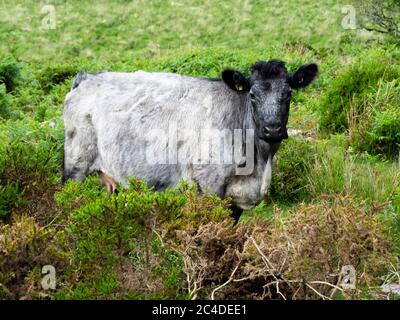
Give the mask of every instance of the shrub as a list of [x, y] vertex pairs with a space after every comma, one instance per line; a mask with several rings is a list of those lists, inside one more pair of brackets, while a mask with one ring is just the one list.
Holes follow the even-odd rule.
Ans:
[[18, 182], [14, 182], [16, 183], [11, 183], [4, 185], [5, 186], [0, 185], [0, 220], [6, 217], [10, 214], [11, 209], [12, 209], [21, 205], [24, 203], [24, 200], [21, 192], [19, 186]]
[[128, 64], [116, 64], [111, 69], [122, 70], [130, 72], [142, 69], [142, 70], [170, 72], [199, 77], [220, 77], [222, 71], [228, 67], [237, 69], [245, 74], [249, 74], [251, 65], [260, 60], [266, 60], [275, 58], [279, 58], [287, 62], [287, 66], [288, 70], [293, 72], [303, 64], [316, 59], [315, 53], [309, 49], [302, 53], [300, 59], [298, 52], [275, 48], [276, 49], [256, 49], [249, 51], [245, 50], [214, 48], [210, 48], [198, 49], [188, 49], [178, 52], [173, 51], [161, 58], [149, 60], [147, 59], [139, 59], [133, 62], [129, 61]]
[[[366, 107], [363, 103], [367, 95], [374, 91], [377, 88], [380, 81], [389, 82], [400, 78], [400, 66], [394, 62], [388, 54], [382, 50], [372, 50], [368, 52], [362, 52], [362, 56], [356, 57], [354, 62], [349, 66], [345, 66], [342, 70], [338, 71], [336, 76], [332, 78], [329, 86], [321, 98], [321, 101], [317, 108], [319, 115], [321, 129], [333, 133], [338, 132], [342, 132], [350, 127], [349, 119], [354, 116], [357, 117], [364, 113]], [[350, 111], [352, 114], [350, 118]]]
[[370, 139], [370, 145], [367, 146], [369, 150], [376, 150], [380, 153], [396, 156], [399, 154], [400, 148], [400, 111], [396, 108], [392, 108], [387, 110], [386, 110], [376, 116], [372, 125], [372, 129], [368, 136]]
[[[386, 273], [395, 259], [391, 253], [389, 242], [380, 223], [366, 205], [357, 203], [353, 198], [339, 196], [329, 198], [321, 197], [311, 204], [302, 204], [292, 210], [287, 217], [283, 217], [278, 208], [270, 220], [249, 219], [246, 224], [241, 224], [234, 227], [228, 222], [212, 222], [202, 225], [198, 229], [186, 230], [180, 234], [180, 249], [184, 262], [184, 268], [188, 281], [188, 292], [192, 298], [204, 298], [233, 299], [242, 298], [265, 299], [327, 299], [335, 297], [350, 298], [362, 297], [364, 291], [380, 283], [379, 276]], [[354, 290], [346, 290], [340, 287], [341, 279], [341, 268], [345, 265], [352, 265], [356, 271], [356, 286]]]
[[379, 82], [378, 86], [371, 94], [367, 95], [364, 101], [364, 112], [359, 117], [354, 119], [350, 127], [350, 142], [358, 151], [366, 151], [372, 154], [378, 154], [392, 158], [398, 156], [400, 149], [400, 110], [398, 107], [398, 101], [400, 101], [400, 80], [395, 80], [390, 82]]
[[225, 208], [229, 204], [213, 196], [197, 195], [196, 186], [190, 187], [184, 182], [176, 188], [159, 193], [152, 190], [142, 180], [132, 179], [128, 188], [120, 188], [118, 193], [109, 195], [101, 187], [96, 177], [89, 177], [83, 182], [69, 181], [61, 192], [57, 193], [55, 199], [67, 220], [67, 230], [72, 246], [68, 253], [71, 264], [71, 273], [79, 271], [80, 276], [65, 284], [66, 290], [62, 290], [56, 294], [55, 298], [105, 298], [111, 296], [121, 298], [132, 296], [139, 298], [147, 297], [162, 298], [175, 298], [186, 295], [183, 290], [182, 261], [179, 254], [165, 242], [174, 241], [177, 231], [199, 226], [206, 221], [217, 221], [226, 218], [231, 212]]
[[395, 0], [377, 0], [373, 1], [369, 0], [362, 1], [358, 0], [355, 3], [360, 12], [360, 21], [361, 27], [369, 31], [373, 31], [398, 37], [400, 34], [400, 5], [399, 1]]
[[398, 108], [399, 92], [400, 65], [393, 60], [388, 53], [382, 50], [371, 50], [366, 56], [358, 57], [354, 63], [344, 68], [331, 82], [330, 86], [323, 95], [317, 108], [320, 121], [320, 128], [324, 131], [334, 133], [350, 130], [350, 142], [357, 150], [390, 156], [397, 155], [399, 150], [398, 123], [400, 112]]
[[[58, 299], [141, 298], [222, 298], [226, 299], [249, 298], [261, 299], [278, 298], [307, 299], [336, 297], [338, 293], [345, 298], [361, 297], [368, 288], [379, 284], [379, 278], [394, 261], [389, 243], [381, 223], [376, 216], [382, 209], [358, 202], [350, 197], [320, 197], [310, 204], [303, 204], [291, 209], [288, 215], [283, 216], [277, 207], [272, 216], [264, 220], [254, 217], [235, 226], [227, 214], [219, 215], [210, 214], [225, 207], [224, 203], [211, 198], [212, 207], [206, 196], [195, 197], [196, 191], [185, 185], [167, 192], [170, 203], [166, 203], [161, 193], [154, 192], [139, 180], [133, 180], [130, 186], [116, 194], [107, 194], [101, 187], [97, 178], [91, 176], [83, 182], [69, 181], [64, 189], [55, 195], [60, 210], [54, 220], [59, 227], [42, 227], [31, 217], [13, 217], [9, 224], [0, 227], [0, 295], [4, 298], [33, 298], [48, 297]], [[57, 277], [57, 291], [45, 291], [40, 287], [41, 267], [48, 264], [55, 266]], [[348, 291], [339, 287], [341, 266], [351, 264], [357, 271], [356, 290]], [[191, 208], [199, 208], [200, 203], [206, 204], [205, 212], [209, 221], [192, 220]], [[171, 224], [174, 215], [187, 223]], [[164, 216], [170, 209], [173, 214]]]
[[0, 125], [1, 131], [0, 151], [2, 155], [0, 158], [0, 199], [4, 200], [2, 206], [3, 217], [11, 208], [15, 208], [24, 204], [33, 205], [26, 208], [31, 214], [38, 213], [42, 210], [42, 204], [47, 206], [52, 193], [56, 186], [58, 186], [60, 179], [59, 171], [61, 166], [61, 140], [63, 134], [59, 126], [52, 127], [47, 123], [40, 124], [34, 121], [20, 120], [22, 121], [9, 121]]
[[21, 72], [22, 66], [21, 64], [16, 62], [13, 58], [2, 56], [0, 58], [0, 84], [4, 84], [6, 89], [6, 92], [9, 93], [14, 92], [16, 88], [21, 80]]
[[11, 105], [13, 100], [12, 95], [6, 93], [5, 85], [4, 84], [0, 84], [0, 118], [9, 118], [16, 114], [16, 112], [11, 109]]
[[375, 111], [370, 121], [366, 121], [352, 132], [352, 143], [359, 151], [366, 151], [372, 154], [378, 154], [393, 158], [398, 157], [400, 150], [400, 111], [398, 106], [389, 106], [384, 111]]
[[44, 123], [40, 124], [32, 120], [24, 120], [22, 121], [10, 121], [3, 125], [4, 135], [4, 139], [1, 143], [1, 148], [4, 156], [0, 160], [0, 175], [1, 181], [10, 182], [19, 181], [22, 188], [28, 186], [33, 187], [46, 182], [54, 182], [54, 174], [58, 174], [59, 169], [61, 162], [61, 153], [63, 133], [60, 127], [55, 124]]
[[38, 225], [33, 217], [21, 216], [16, 216], [10, 223], [0, 227], [0, 298], [5, 299], [19, 299], [24, 298], [26, 299], [39, 298], [41, 290], [39, 281], [31, 281], [33, 273], [44, 265], [50, 264], [55, 266], [59, 266], [59, 261], [51, 253], [49, 249], [54, 230], [50, 229], [46, 229]]
[[317, 149], [316, 150], [315, 142], [299, 138], [289, 138], [287, 141], [283, 142], [277, 154], [277, 162], [274, 164], [270, 192], [270, 196], [273, 201], [287, 202], [288, 203], [297, 201], [308, 198], [309, 193], [308, 188], [309, 180], [308, 182], [309, 175], [314, 163]]
[[310, 175], [307, 177], [308, 181], [308, 190], [312, 196], [333, 193], [345, 193], [346, 187], [346, 167], [347, 143], [345, 135], [333, 135], [328, 139], [319, 141], [317, 145], [318, 150], [314, 164], [310, 171]]
[[48, 93], [54, 86], [59, 84], [77, 75], [80, 70], [80, 68], [75, 65], [66, 64], [62, 65], [56, 64], [47, 65], [37, 73], [36, 77], [45, 92]]
[[22, 77], [21, 75], [22, 65], [16, 62], [15, 60], [8, 57], [0, 57], [0, 118], [19, 118], [19, 112], [13, 108], [13, 104], [14, 104], [16, 100], [15, 96], [17, 87], [22, 83]]

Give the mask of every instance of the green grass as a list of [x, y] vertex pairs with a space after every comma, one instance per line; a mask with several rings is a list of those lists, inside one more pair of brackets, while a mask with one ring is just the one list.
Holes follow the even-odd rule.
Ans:
[[266, 1], [233, 0], [228, 2], [215, 0], [200, 1], [194, 0], [173, 1], [169, 2], [160, 0], [144, 1], [96, 1], [90, 0], [83, 3], [79, 1], [53, 1], [57, 20], [56, 29], [47, 30], [40, 27], [45, 16], [41, 11], [42, 5], [32, 1], [2, 2], [0, 38], [1, 50], [19, 57], [26, 61], [41, 61], [45, 57], [52, 61], [65, 61], [66, 57], [74, 59], [78, 56], [99, 61], [133, 61], [138, 58], [163, 56], [166, 52], [194, 48], [214, 47], [233, 49], [257, 49], [288, 42], [305, 43], [311, 46], [334, 47], [338, 42], [342, 33], [340, 22], [341, 18], [340, 3], [331, 0], [320, 3], [308, 0], [297, 1], [291, 0], [282, 5], [280, 0]]

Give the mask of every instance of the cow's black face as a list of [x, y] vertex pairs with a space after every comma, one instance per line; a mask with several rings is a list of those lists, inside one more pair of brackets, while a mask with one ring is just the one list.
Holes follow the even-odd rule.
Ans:
[[288, 138], [286, 126], [288, 121], [290, 100], [291, 100], [291, 88], [285, 79], [263, 80], [254, 81], [249, 92], [249, 99], [252, 106], [257, 130], [257, 134], [260, 139], [270, 142], [278, 142], [284, 139]]
[[284, 139], [288, 138], [287, 130], [286, 126], [288, 121], [291, 96], [292, 89], [296, 89], [305, 87], [313, 81], [318, 72], [318, 68], [316, 64], [308, 64], [301, 67], [293, 74], [289, 74], [283, 62], [278, 60], [259, 61], [251, 67], [251, 75], [247, 78], [243, 76], [240, 72], [231, 70], [225, 70], [222, 75], [223, 81], [232, 89], [247, 95], [248, 101], [251, 105], [257, 136], [261, 139], [270, 143], [279, 142]]

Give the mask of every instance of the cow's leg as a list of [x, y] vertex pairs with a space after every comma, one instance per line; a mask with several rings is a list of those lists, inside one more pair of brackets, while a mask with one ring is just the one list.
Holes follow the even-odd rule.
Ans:
[[116, 182], [113, 178], [109, 176], [105, 173], [101, 171], [98, 172], [98, 173], [100, 177], [102, 184], [106, 189], [108, 193], [113, 193], [117, 191], [116, 186], [117, 186]]
[[242, 213], [243, 213], [243, 209], [240, 208], [234, 205], [233, 204], [230, 208], [232, 212], [231, 217], [235, 220], [235, 224], [237, 224], [239, 220]]

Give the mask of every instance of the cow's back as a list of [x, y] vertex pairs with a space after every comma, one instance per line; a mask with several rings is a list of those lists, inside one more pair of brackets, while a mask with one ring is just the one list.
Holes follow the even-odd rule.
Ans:
[[133, 73], [104, 72], [94, 75], [89, 75], [74, 89], [68, 94], [65, 106], [73, 106], [72, 112], [90, 112], [93, 116], [93, 122], [102, 117], [109, 119], [115, 117], [129, 117], [147, 125], [155, 126], [159, 128], [171, 121], [175, 121], [190, 128], [199, 125], [203, 128], [209, 126], [216, 127], [233, 125], [234, 119], [229, 117], [241, 112], [240, 105], [235, 106], [236, 94], [231, 91], [220, 81], [185, 76], [167, 73], [151, 73], [140, 71]]

